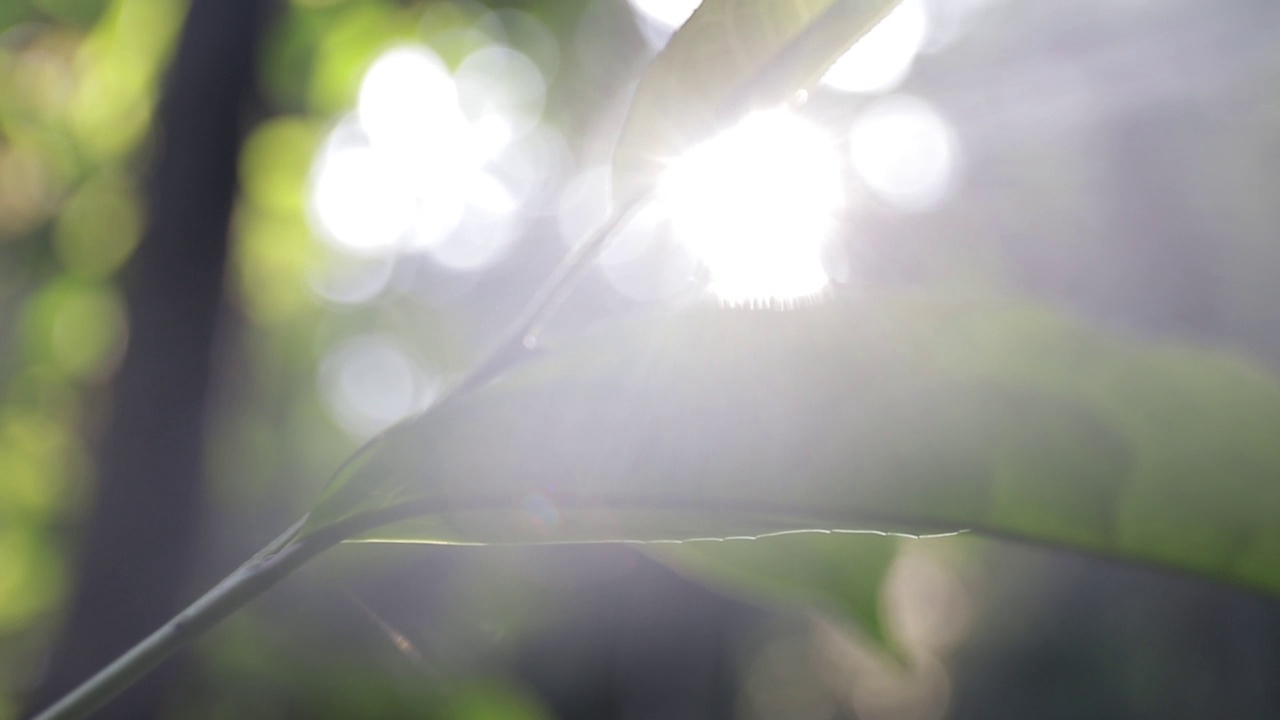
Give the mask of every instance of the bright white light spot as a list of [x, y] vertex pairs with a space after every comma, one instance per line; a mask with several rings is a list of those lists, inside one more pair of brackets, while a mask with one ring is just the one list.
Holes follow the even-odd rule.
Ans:
[[472, 206], [488, 214], [501, 216], [514, 212], [518, 207], [520, 201], [508, 187], [496, 176], [486, 173], [481, 176], [475, 184], [471, 199]]
[[407, 46], [392, 49], [384, 53], [370, 66], [360, 85], [357, 108], [359, 120], [375, 148], [398, 154], [409, 153], [417, 160], [433, 159], [431, 155], [451, 147], [450, 143], [465, 126], [465, 121], [459, 108], [455, 83], [444, 64], [435, 54], [425, 47]]
[[530, 58], [507, 47], [488, 46], [467, 57], [453, 77], [441, 59], [426, 46], [401, 46], [384, 52], [370, 67], [361, 81], [355, 122], [347, 121], [334, 130], [319, 159], [312, 191], [313, 217], [326, 235], [344, 250], [386, 254], [424, 248], [454, 269], [477, 269], [500, 255], [512, 233], [500, 233], [503, 242], [483, 242], [479, 248], [461, 252], [455, 237], [461, 224], [477, 212], [491, 225], [497, 216], [517, 213], [534, 193], [549, 164], [529, 167], [538, 143], [546, 141], [536, 131], [545, 99], [545, 79]]
[[899, 85], [907, 77], [928, 33], [929, 14], [923, 0], [904, 0], [888, 16], [864, 36], [831, 67], [822, 79], [822, 83], [837, 90], [864, 93], [885, 92]]
[[335, 422], [357, 437], [367, 437], [429, 404], [438, 390], [437, 384], [425, 380], [415, 365], [391, 338], [381, 335], [366, 335], [349, 340], [328, 354], [322, 361], [320, 369], [321, 390]]
[[444, 64], [432, 51], [419, 45], [391, 49], [377, 59], [367, 72], [361, 84], [358, 105], [359, 119], [374, 148], [384, 157], [392, 181], [418, 198], [413, 220], [413, 245], [429, 246], [447, 236], [461, 220], [469, 181], [482, 161], [478, 158], [477, 133], [468, 124], [459, 104], [457, 87]]
[[660, 198], [671, 214], [674, 235], [707, 268], [712, 291], [729, 304], [795, 300], [822, 291], [829, 279], [821, 261], [835, 211], [844, 200], [840, 164], [832, 141], [823, 132], [786, 109], [755, 112], [736, 125], [671, 162], [660, 181]]
[[850, 147], [853, 167], [874, 193], [886, 202], [905, 210], [926, 210], [942, 200], [950, 189], [956, 161], [956, 139], [948, 123], [931, 105], [920, 99], [907, 96], [892, 96], [875, 102], [857, 118], [850, 132]]
[[453, 230], [461, 216], [467, 187], [463, 180], [476, 172], [469, 127], [459, 106], [454, 82], [440, 58], [423, 46], [403, 46], [386, 51], [370, 66], [360, 85], [356, 115], [358, 126], [348, 120], [335, 129], [318, 160], [312, 191], [313, 214], [327, 236], [343, 249], [368, 253], [390, 253], [399, 249], [401, 239], [414, 239], [419, 243], [433, 241]]
[[430, 248], [446, 240], [462, 221], [465, 211], [468, 189], [465, 176], [455, 178], [451, 184], [445, 176], [432, 177], [430, 182], [424, 182], [421, 188], [422, 198], [414, 224], [411, 245], [416, 248]]
[[489, 160], [496, 156], [509, 146], [516, 136], [515, 128], [509, 118], [496, 114], [489, 114], [477, 119], [470, 127], [470, 137], [475, 157], [480, 160]]
[[386, 250], [394, 246], [412, 224], [415, 202], [412, 190], [399, 181], [383, 157], [367, 146], [327, 147], [319, 160], [312, 187], [312, 207], [315, 219], [329, 238], [345, 249], [367, 254]]

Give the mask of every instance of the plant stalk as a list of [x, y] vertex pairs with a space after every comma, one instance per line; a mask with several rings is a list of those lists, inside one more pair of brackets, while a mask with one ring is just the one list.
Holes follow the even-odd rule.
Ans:
[[[31, 720], [79, 720], [86, 717], [144, 676], [159, 663], [271, 587], [318, 554], [369, 527], [369, 519], [376, 525], [397, 520], [399, 513], [394, 512], [385, 516], [379, 514], [324, 528], [300, 537], [305, 517], [167, 623]], [[500, 339], [492, 351], [445, 394], [451, 396], [478, 388], [532, 352], [542, 325], [558, 307], [580, 275], [608, 241], [648, 199], [648, 194], [636, 197], [611, 213], [606, 221], [564, 258]]]
[[79, 720], [86, 717], [141, 678], [162, 661], [281, 580], [309, 560], [342, 540], [340, 534], [320, 532], [295, 540], [303, 519], [164, 625], [37, 716], [32, 720]]
[[640, 194], [619, 205], [601, 225], [574, 247], [572, 251], [559, 263], [488, 353], [438, 399], [436, 405], [445, 398], [475, 389], [493, 379], [534, 351], [537, 346], [537, 339], [547, 321], [563, 302], [577, 280], [612, 237], [630, 221], [634, 216], [652, 197], [652, 190]]

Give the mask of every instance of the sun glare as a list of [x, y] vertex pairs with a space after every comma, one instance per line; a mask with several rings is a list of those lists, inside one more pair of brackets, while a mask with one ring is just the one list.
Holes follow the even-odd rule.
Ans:
[[822, 261], [834, 214], [844, 199], [840, 162], [834, 143], [825, 133], [787, 109], [755, 112], [738, 124], [670, 162], [661, 180], [659, 196], [670, 214], [674, 234], [704, 266], [709, 276], [710, 288], [725, 304], [786, 304], [822, 292], [830, 279]]

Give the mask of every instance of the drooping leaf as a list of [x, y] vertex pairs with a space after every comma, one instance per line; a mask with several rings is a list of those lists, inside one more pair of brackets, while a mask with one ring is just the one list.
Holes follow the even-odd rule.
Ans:
[[395, 428], [350, 463], [312, 512], [310, 529], [340, 522], [372, 539], [430, 542], [536, 542], [681, 539], [759, 535], [797, 529], [978, 531], [1173, 567], [1280, 595], [1280, 386], [1273, 377], [1229, 356], [1192, 348], [1149, 347], [1101, 334], [1044, 311], [1012, 303], [870, 295], [787, 312], [704, 308], [651, 322], [595, 333], [528, 363], [491, 385]]
[[884, 652], [887, 657], [901, 657], [901, 651], [886, 622], [881, 599], [883, 586], [897, 551], [899, 538], [867, 534], [813, 533], [789, 533], [769, 537], [758, 542], [733, 541], [680, 543], [653, 547], [650, 552], [660, 560], [699, 581], [765, 603], [816, 607], [833, 615], [836, 620], [850, 619], [862, 636]]
[[614, 156], [615, 194], [624, 202], [651, 186], [661, 169], [662, 162], [740, 118], [747, 110], [783, 103], [799, 89], [816, 80], [844, 52], [891, 11], [901, 0], [705, 0], [653, 61], [637, 86]]

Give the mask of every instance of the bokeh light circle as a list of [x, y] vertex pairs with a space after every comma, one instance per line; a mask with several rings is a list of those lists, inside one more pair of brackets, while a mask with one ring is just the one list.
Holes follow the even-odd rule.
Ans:
[[958, 146], [954, 132], [945, 118], [929, 103], [915, 97], [899, 95], [879, 99], [858, 116], [850, 130], [849, 137], [852, 164], [856, 172], [877, 197], [898, 209], [916, 211], [931, 209], [947, 196], [953, 184], [956, 170]]

